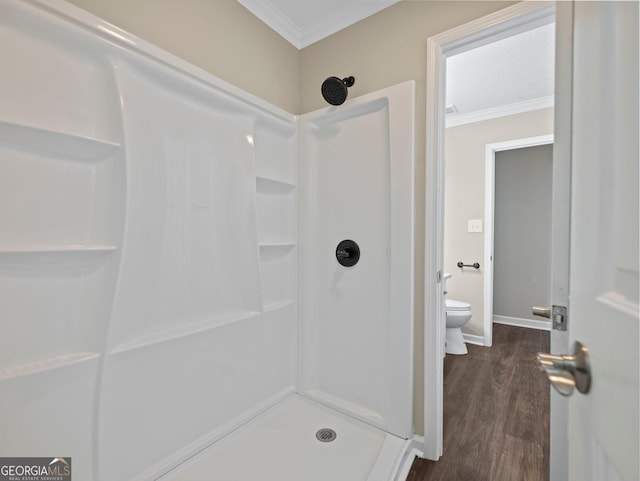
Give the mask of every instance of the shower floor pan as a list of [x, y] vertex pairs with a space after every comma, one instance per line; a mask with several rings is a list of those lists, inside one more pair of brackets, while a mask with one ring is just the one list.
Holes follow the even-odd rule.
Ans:
[[[394, 481], [407, 444], [405, 440], [351, 418], [298, 395], [293, 395], [163, 476], [160, 481], [248, 481], [252, 480], [275, 481]], [[325, 428], [335, 431], [335, 439], [326, 442], [327, 431], [320, 432], [317, 439], [316, 433]]]

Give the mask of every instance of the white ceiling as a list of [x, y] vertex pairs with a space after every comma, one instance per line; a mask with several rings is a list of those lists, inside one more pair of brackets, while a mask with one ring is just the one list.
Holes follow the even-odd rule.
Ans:
[[299, 49], [303, 48], [394, 4], [400, 0], [236, 0], [293, 45]]
[[455, 104], [459, 113], [449, 115], [448, 118], [510, 106], [524, 111], [543, 106], [553, 105], [554, 85], [554, 60], [555, 24], [550, 24], [447, 58], [446, 105]]

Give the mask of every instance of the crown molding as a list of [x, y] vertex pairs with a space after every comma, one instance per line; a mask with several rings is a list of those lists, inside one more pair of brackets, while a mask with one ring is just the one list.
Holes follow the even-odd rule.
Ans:
[[269, 0], [236, 0], [286, 40], [298, 49], [304, 48], [394, 4], [400, 0], [353, 1], [347, 2], [340, 8], [328, 11], [326, 15], [304, 25], [299, 25], [295, 23]]
[[554, 96], [548, 96], [514, 103], [498, 107], [467, 113], [447, 115], [444, 122], [447, 128], [491, 119], [521, 113], [547, 108], [554, 106]]

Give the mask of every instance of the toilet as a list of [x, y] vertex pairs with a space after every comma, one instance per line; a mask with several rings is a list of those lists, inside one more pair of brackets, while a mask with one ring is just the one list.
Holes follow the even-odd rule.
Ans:
[[467, 323], [472, 316], [471, 308], [470, 304], [461, 301], [450, 299], [446, 299], [445, 311], [446, 313], [446, 326], [445, 349], [445, 354], [467, 354], [468, 351], [460, 328]]

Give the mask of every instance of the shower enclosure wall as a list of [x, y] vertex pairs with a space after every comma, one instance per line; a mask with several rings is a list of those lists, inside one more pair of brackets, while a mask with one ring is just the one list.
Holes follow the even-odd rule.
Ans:
[[[326, 109], [303, 115], [300, 119], [300, 290], [300, 352], [299, 391], [304, 394], [403, 438], [412, 437], [413, 296], [412, 279], [413, 249], [413, 229], [412, 189], [413, 181], [413, 82], [407, 82], [356, 99], [336, 109]], [[354, 240], [360, 248], [360, 258], [353, 267], [344, 267], [335, 260], [336, 247], [342, 240]]]
[[[392, 479], [404, 454], [404, 439], [411, 437], [411, 290], [412, 122], [413, 86], [411, 82], [300, 120], [62, 1], [6, 0], [0, 3], [0, 46], [2, 107], [0, 121], [0, 330], [0, 456], [71, 456], [74, 480], [193, 479], [169, 472], [200, 451], [228, 450], [244, 431], [253, 440], [269, 420], [318, 413], [319, 419], [361, 426], [353, 429], [381, 439], [363, 479]], [[354, 237], [362, 247], [362, 260], [352, 268], [337, 267], [333, 242]], [[341, 144], [362, 162], [361, 172], [340, 156]], [[339, 215], [341, 209], [365, 212], [357, 223]], [[205, 479], [233, 479], [214, 470]], [[302, 222], [298, 247], [298, 198]], [[299, 148], [303, 171], [298, 185]], [[298, 276], [305, 295], [298, 296]]]

